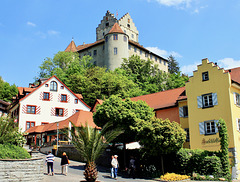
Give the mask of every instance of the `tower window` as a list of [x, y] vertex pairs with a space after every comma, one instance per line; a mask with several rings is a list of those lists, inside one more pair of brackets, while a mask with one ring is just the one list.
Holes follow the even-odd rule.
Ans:
[[124, 42], [127, 42], [127, 37], [126, 36], [122, 37], [124, 38]]
[[132, 38], [134, 38], [134, 34], [132, 34]]
[[137, 48], [135, 46], [134, 48], [134, 52], [137, 52]]
[[114, 40], [118, 40], [118, 35], [116, 34], [114, 34], [113, 37]]
[[93, 53], [94, 56], [98, 55], [97, 54], [97, 50], [94, 50]]
[[106, 42], [108, 42], [108, 36], [106, 36], [105, 39]]
[[115, 46], [114, 51], [114, 55], [117, 55], [117, 48]]
[[130, 28], [130, 24], [127, 24], [127, 27]]
[[128, 19], [128, 23], [130, 23], [130, 19]]
[[128, 46], [129, 50], [131, 50], [131, 45]]
[[109, 22], [107, 22], [106, 25], [107, 28], [109, 26]]

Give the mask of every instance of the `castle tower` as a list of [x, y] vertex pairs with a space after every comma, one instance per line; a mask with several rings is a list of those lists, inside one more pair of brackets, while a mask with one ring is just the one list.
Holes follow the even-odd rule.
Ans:
[[107, 11], [106, 15], [105, 15], [101, 21], [101, 22], [96, 29], [96, 39], [97, 41], [103, 39], [106, 34], [111, 30], [113, 26], [117, 21], [117, 20], [114, 15], [115, 14], [113, 14], [108, 11]]
[[109, 33], [105, 35], [105, 65], [108, 69], [113, 70], [116, 68], [120, 67], [122, 62], [123, 58], [127, 58], [129, 57], [128, 46], [128, 38], [129, 38], [127, 34], [123, 32], [118, 23], [115, 23]]

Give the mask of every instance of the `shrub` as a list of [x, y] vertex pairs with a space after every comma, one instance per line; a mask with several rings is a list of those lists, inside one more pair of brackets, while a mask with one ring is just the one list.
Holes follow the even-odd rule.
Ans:
[[11, 145], [13, 144], [0, 144], [0, 159], [22, 159], [31, 158], [31, 157], [27, 151], [27, 150], [19, 146]]
[[159, 178], [162, 180], [169, 181], [178, 181], [188, 179], [190, 178], [190, 176], [177, 174], [173, 173], [167, 173]]

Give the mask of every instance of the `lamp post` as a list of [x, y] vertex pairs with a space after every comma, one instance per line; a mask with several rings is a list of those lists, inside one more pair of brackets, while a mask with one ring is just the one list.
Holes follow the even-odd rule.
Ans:
[[58, 134], [59, 136], [58, 129], [59, 123], [57, 121], [57, 147], [56, 156], [58, 153], [58, 143], [59, 137]]

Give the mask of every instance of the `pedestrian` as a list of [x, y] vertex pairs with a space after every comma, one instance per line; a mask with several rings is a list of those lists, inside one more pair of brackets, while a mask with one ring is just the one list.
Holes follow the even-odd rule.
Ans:
[[[52, 155], [51, 151], [49, 151], [47, 157], [46, 155], [46, 160], [48, 172], [48, 175], [52, 175], [50, 174], [54, 175], [53, 169], [53, 165], [54, 159], [55, 158], [53, 154]], [[50, 167], [51, 169], [51, 174], [50, 171]]]
[[[111, 166], [111, 170], [110, 168], [111, 172], [111, 178], [114, 178], [114, 169], [112, 165]], [[112, 162], [112, 161], [114, 158], [113, 154], [111, 157], [111, 164]]]
[[117, 161], [118, 156], [116, 155], [114, 155], [113, 160], [112, 158], [111, 164], [114, 170], [114, 178], [117, 179], [117, 173], [119, 165], [118, 160]]
[[130, 177], [133, 177], [131, 178], [135, 179], [136, 165], [136, 161], [134, 157], [132, 156], [131, 155], [129, 163]]
[[61, 158], [61, 164], [62, 170], [61, 169], [63, 175], [64, 173], [63, 171], [65, 171], [65, 174], [66, 176], [68, 172], [68, 168], [69, 162], [68, 157], [64, 151]]

